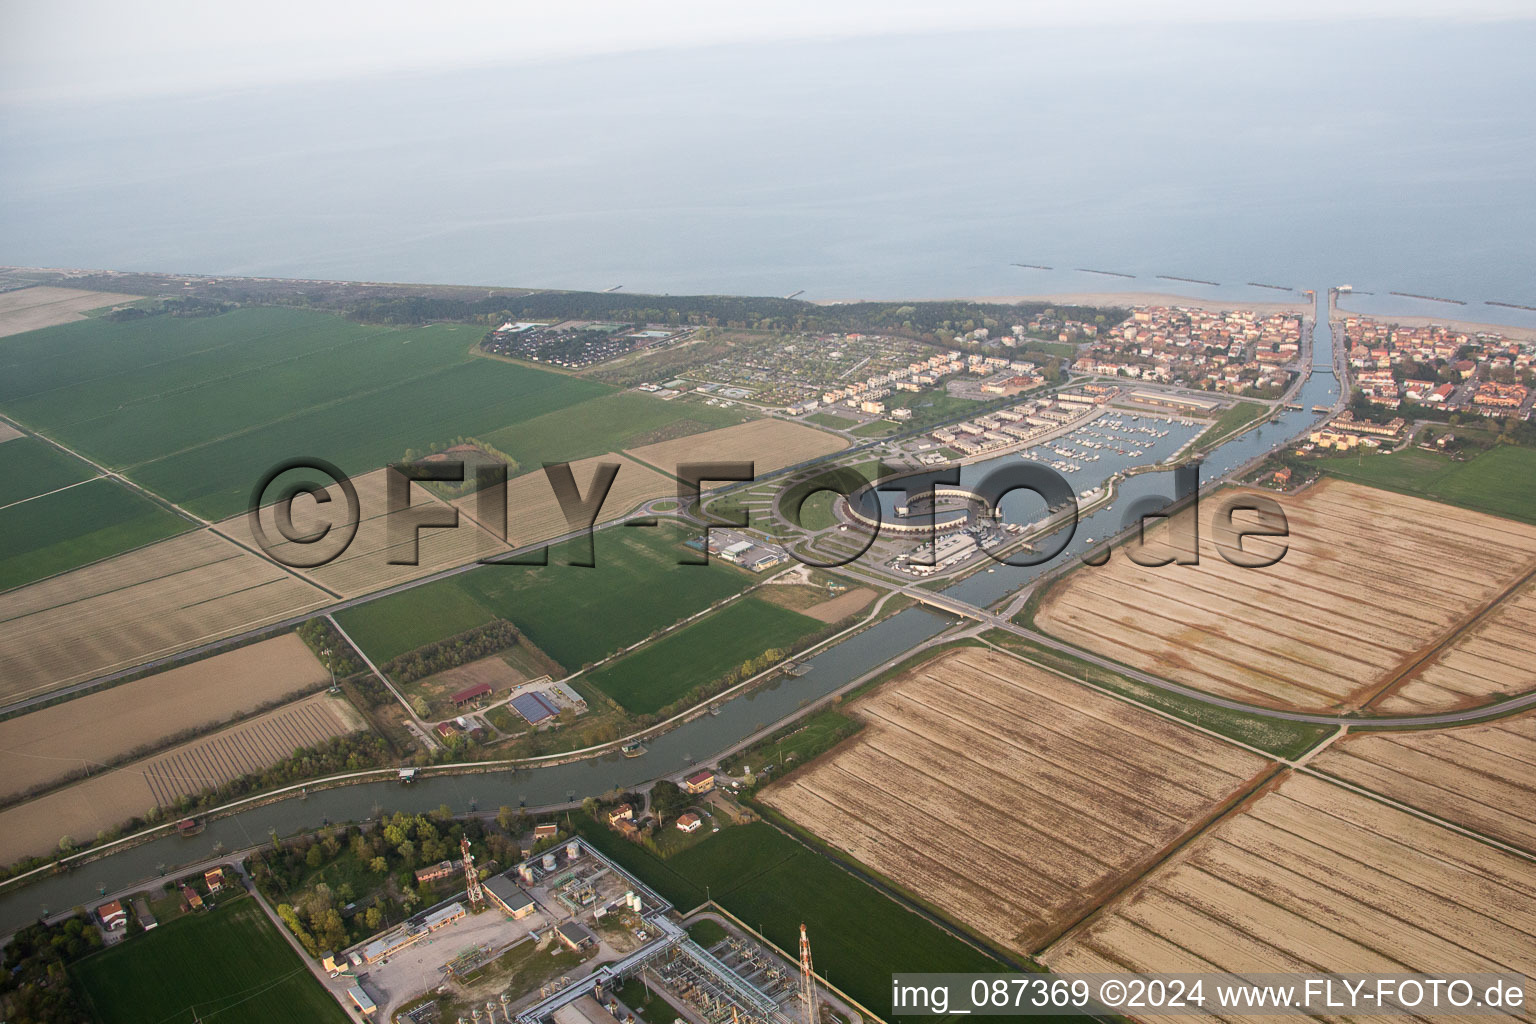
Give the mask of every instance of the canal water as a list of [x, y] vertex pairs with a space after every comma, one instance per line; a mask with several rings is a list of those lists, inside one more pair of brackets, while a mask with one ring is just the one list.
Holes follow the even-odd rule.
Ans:
[[[955, 620], [921, 608], [909, 608], [804, 662], [809, 670], [721, 704], [716, 714], [706, 714], [648, 742], [648, 753], [635, 759], [612, 755], [551, 767], [472, 775], [426, 777], [407, 786], [391, 780], [317, 792], [302, 799], [290, 799], [213, 821], [196, 837], [169, 836], [113, 855], [70, 872], [0, 891], [0, 932], [9, 932], [42, 915], [89, 903], [102, 891], [112, 891], [215, 855], [215, 847], [234, 851], [330, 822], [357, 821], [396, 811], [428, 811], [446, 803], [456, 814], [523, 804], [531, 807], [565, 802], [648, 781], [714, 755], [942, 632]], [[1123, 479], [1113, 505], [1082, 519], [1064, 553], [1049, 565], [1030, 567], [999, 566], [992, 572], [982, 571], [946, 589], [945, 593], [981, 607], [996, 603], [1065, 558], [1085, 552], [1090, 538], [1104, 539], [1125, 527], [1124, 513], [1143, 498], [1172, 500], [1173, 473], [1155, 470]], [[1313, 371], [1296, 400], [1303, 406], [1220, 446], [1206, 458], [1202, 477], [1207, 480], [1284, 445], [1318, 420], [1313, 405], [1331, 406], [1339, 394], [1332, 368], [1333, 343], [1325, 315], [1315, 325]], [[1079, 490], [1100, 483], [1125, 462], [1106, 458], [1086, 465], [1108, 469], [1068, 475]], [[1173, 430], [1155, 442], [1158, 459], [1172, 455], [1192, 433]], [[1163, 419], [1143, 416], [1142, 425], [1168, 429]], [[984, 473], [986, 462], [970, 469]]]

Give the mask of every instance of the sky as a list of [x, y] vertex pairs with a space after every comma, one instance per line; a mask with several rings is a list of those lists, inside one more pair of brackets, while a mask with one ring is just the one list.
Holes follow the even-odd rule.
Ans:
[[0, 104], [23, 106], [111, 97], [202, 94], [301, 81], [555, 60], [584, 55], [744, 42], [1078, 25], [1184, 24], [1392, 18], [1441, 18], [1465, 21], [1536, 18], [1532, 0], [1123, 0], [927, 0], [776, 0], [772, 3], [734, 4], [708, 0], [562, 0], [558, 3], [496, 0], [333, 0], [262, 0], [258, 3], [208, 2], [204, 0], [0, 0]]

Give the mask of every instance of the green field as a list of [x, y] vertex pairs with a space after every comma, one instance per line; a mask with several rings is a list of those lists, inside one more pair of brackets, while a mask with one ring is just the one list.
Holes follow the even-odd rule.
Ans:
[[184, 916], [90, 957], [71, 968], [99, 1024], [191, 1024], [197, 1019], [225, 1024], [325, 1024], [349, 1019], [265, 916], [252, 897], [240, 897], [208, 912]]
[[932, 390], [921, 392], [898, 392], [884, 399], [888, 411], [900, 408], [912, 409], [912, 418], [903, 425], [903, 430], [918, 430], [943, 421], [974, 414], [982, 405], [977, 401], [953, 396], [944, 391]]
[[784, 950], [798, 950], [798, 928], [803, 921], [813, 946], [817, 972], [879, 1015], [890, 1018], [890, 974], [899, 971], [966, 972], [1003, 970], [996, 961], [903, 906], [826, 857], [764, 822], [727, 828], [664, 860], [585, 818], [578, 828], [592, 843], [684, 911], [711, 898]]
[[806, 421], [825, 427], [837, 430], [846, 430], [859, 425], [857, 420], [824, 412], [819, 412], [806, 416]]
[[713, 562], [709, 566], [677, 565], [678, 559], [691, 554], [678, 543], [686, 533], [667, 521], [657, 528], [618, 527], [597, 531], [594, 538], [595, 568], [563, 565], [568, 549], [552, 547], [548, 566], [489, 565], [346, 610], [337, 617], [374, 661], [383, 661], [428, 642], [456, 634], [497, 616], [509, 620], [545, 653], [571, 671], [603, 657], [743, 589], [751, 581], [745, 574]]
[[482, 329], [475, 325], [441, 324], [415, 329], [362, 326], [328, 314], [257, 306], [203, 319], [159, 317], [125, 323], [90, 319], [0, 340], [0, 360], [8, 371], [0, 385], [0, 410], [98, 461], [124, 471], [147, 487], [211, 519], [242, 511], [252, 487], [267, 468], [289, 457], [312, 455], [330, 460], [350, 474], [361, 474], [418, 449], [459, 436], [480, 436], [613, 391], [594, 382], [471, 355]]
[[194, 524], [110, 479], [98, 479], [0, 509], [0, 536], [6, 539], [0, 551], [0, 590], [18, 586], [184, 532]]
[[1344, 454], [1307, 461], [1301, 465], [1315, 465], [1330, 475], [1368, 485], [1419, 496], [1530, 523], [1536, 523], [1536, 449], [1503, 445], [1479, 453], [1468, 461], [1456, 461], [1441, 453], [1412, 448], [1389, 454]]
[[24, 436], [0, 443], [0, 507], [95, 477], [97, 472], [86, 464], [36, 438]]
[[1206, 446], [1238, 433], [1268, 412], [1268, 407], [1256, 402], [1238, 402], [1221, 412], [1213, 423], [1204, 430], [1197, 439], [1196, 446]]
[[800, 613], [748, 596], [585, 676], [586, 680], [634, 714], [651, 714], [687, 695], [693, 689], [719, 679], [724, 673], [771, 648], [789, 648], [796, 640], [820, 628], [823, 624]]
[[786, 771], [809, 761], [862, 729], [863, 723], [834, 708], [828, 708], [796, 722], [763, 741], [724, 760], [721, 767], [727, 774], [740, 775], [746, 770], [759, 773], [767, 766], [772, 766], [774, 772]]
[[738, 410], [729, 410], [680, 399], [669, 402], [641, 393], [624, 392], [593, 398], [561, 410], [532, 418], [482, 436], [484, 440], [517, 461], [524, 471], [536, 469], [544, 462], [573, 461], [736, 424], [751, 418]]
[[378, 664], [383, 664], [404, 653], [488, 623], [496, 616], [477, 602], [475, 598], [458, 585], [459, 576], [448, 580], [413, 588], [407, 591], [339, 612], [336, 618], [356, 643]]

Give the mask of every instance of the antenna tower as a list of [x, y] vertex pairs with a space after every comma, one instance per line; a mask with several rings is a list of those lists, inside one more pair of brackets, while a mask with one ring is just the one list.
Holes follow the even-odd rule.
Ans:
[[483, 901], [483, 893], [474, 864], [474, 859], [471, 852], [468, 837], [461, 837], [461, 854], [466, 881], [467, 895], [472, 907], [478, 909]]
[[811, 951], [806, 926], [802, 922], [800, 929], [801, 999], [804, 1004], [806, 1024], [819, 1024], [819, 1002], [812, 964]]

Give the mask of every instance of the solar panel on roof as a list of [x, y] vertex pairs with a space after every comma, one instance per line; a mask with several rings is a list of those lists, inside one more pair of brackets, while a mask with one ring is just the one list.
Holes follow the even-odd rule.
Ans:
[[535, 724], [558, 714], [558, 709], [540, 692], [530, 692], [513, 698], [511, 704], [515, 710], [531, 724]]

